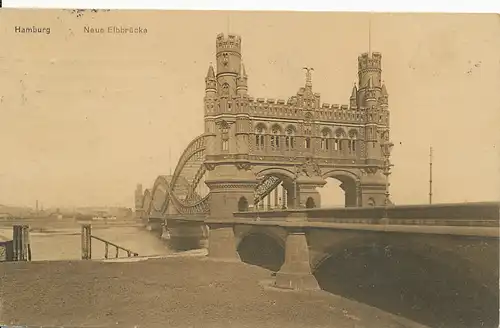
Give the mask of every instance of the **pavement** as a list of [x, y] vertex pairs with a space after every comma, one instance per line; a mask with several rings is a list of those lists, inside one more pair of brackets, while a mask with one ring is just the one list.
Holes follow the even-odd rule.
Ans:
[[55, 261], [0, 263], [0, 322], [4, 324], [14, 324], [75, 327], [233, 327], [269, 327], [364, 328], [422, 328], [423, 326], [372, 307], [322, 291], [308, 292], [285, 291], [273, 287], [271, 272], [262, 268], [241, 263], [211, 261], [200, 252], [155, 257], [144, 257], [135, 261]]

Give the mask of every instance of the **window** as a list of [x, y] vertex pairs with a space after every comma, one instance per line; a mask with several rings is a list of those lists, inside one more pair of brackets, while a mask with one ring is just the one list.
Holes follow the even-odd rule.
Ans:
[[256, 135], [256, 148], [259, 150], [263, 150], [264, 148], [264, 143], [265, 139], [264, 134], [264, 130], [262, 126], [258, 126], [256, 129], [255, 133]]
[[340, 143], [338, 139], [335, 139], [334, 142], [334, 150], [336, 151], [340, 150]]
[[229, 149], [229, 127], [226, 122], [223, 122], [222, 125], [221, 135], [222, 145], [222, 151], [228, 151]]
[[222, 96], [228, 96], [229, 94], [229, 85], [228, 83], [224, 83], [222, 87]]
[[285, 145], [286, 149], [289, 150], [294, 149], [295, 146], [293, 145], [295, 144], [294, 139], [294, 131], [292, 127], [288, 127], [286, 130]]
[[311, 147], [311, 139], [310, 137], [306, 137], [305, 140], [305, 147], [306, 149], [310, 149]]
[[346, 135], [345, 131], [340, 128], [336, 130], [335, 137], [335, 146], [334, 146], [336, 151], [342, 151], [343, 149], [343, 141], [346, 137]]
[[276, 150], [280, 148], [280, 132], [279, 127], [275, 126], [276, 127], [273, 127], [271, 138], [271, 145], [272, 149]]
[[349, 134], [348, 147], [349, 153], [355, 153], [356, 151], [356, 145], [357, 135], [357, 131], [353, 130], [351, 130]]
[[330, 146], [330, 141], [331, 135], [329, 130], [328, 129], [324, 129], [322, 133], [321, 145], [321, 149], [326, 151], [329, 150]]

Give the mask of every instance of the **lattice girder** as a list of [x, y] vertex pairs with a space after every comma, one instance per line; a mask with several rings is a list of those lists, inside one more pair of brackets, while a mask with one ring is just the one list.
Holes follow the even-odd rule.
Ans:
[[[154, 211], [164, 214], [169, 206], [173, 206], [178, 214], [208, 214], [210, 207], [209, 201], [210, 195], [202, 196], [196, 192], [196, 188], [200, 183], [206, 171], [203, 164], [205, 152], [205, 136], [201, 135], [193, 140], [184, 151], [180, 158], [172, 176], [168, 176], [162, 175], [157, 178], [150, 193], [144, 195], [143, 202], [143, 208], [149, 215]], [[149, 200], [145, 197], [148, 196]]]
[[257, 204], [261, 201], [274, 190], [274, 189], [278, 187], [281, 182], [281, 179], [275, 176], [271, 175], [267, 176], [266, 175], [256, 188], [255, 193], [254, 204]]

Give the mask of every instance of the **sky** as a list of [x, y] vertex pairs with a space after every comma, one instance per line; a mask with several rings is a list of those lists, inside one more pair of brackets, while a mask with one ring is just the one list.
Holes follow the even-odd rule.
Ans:
[[[133, 194], [137, 182], [149, 188], [157, 176], [174, 170], [179, 156], [190, 141], [203, 132], [204, 79], [210, 62], [215, 62], [215, 38], [218, 33], [229, 31], [241, 35], [250, 96], [289, 99], [304, 83], [303, 66], [314, 67], [313, 90], [321, 94], [322, 102], [348, 104], [353, 83], [357, 80], [357, 55], [368, 50], [368, 28], [371, 15], [371, 49], [382, 53], [382, 78], [387, 86], [391, 116], [391, 138], [395, 145], [392, 155], [391, 196], [397, 204], [428, 203], [429, 146], [434, 148], [434, 202], [491, 201], [500, 199], [500, 155], [499, 150], [500, 94], [500, 17], [492, 14], [377, 14], [347, 13], [213, 12], [119, 11], [88, 13], [80, 17], [63, 10], [29, 10], [3, 9], [0, 13], [0, 136], [0, 204], [34, 206], [37, 199], [45, 206], [133, 206]], [[147, 28], [147, 35], [91, 35], [83, 33], [86, 25], [91, 27], [128, 26]], [[321, 191], [325, 203], [338, 203], [342, 193], [333, 181]], [[51, 27], [51, 34], [15, 34], [15, 26]]]

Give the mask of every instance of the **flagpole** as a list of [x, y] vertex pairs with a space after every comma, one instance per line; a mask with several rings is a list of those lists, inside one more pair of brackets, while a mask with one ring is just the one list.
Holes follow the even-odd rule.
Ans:
[[429, 204], [432, 204], [432, 195], [433, 197], [432, 189], [432, 185], [433, 181], [432, 181], [433, 157], [433, 150], [431, 145], [429, 155]]

